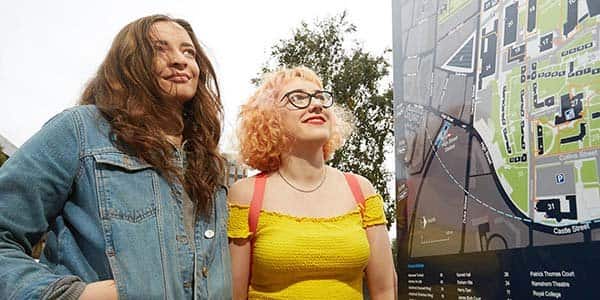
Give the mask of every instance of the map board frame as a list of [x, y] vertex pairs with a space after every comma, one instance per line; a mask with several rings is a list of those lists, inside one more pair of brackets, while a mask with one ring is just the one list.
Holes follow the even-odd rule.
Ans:
[[398, 196], [399, 268], [400, 299], [530, 299], [569, 299], [587, 297], [586, 288], [594, 287], [592, 278], [600, 273], [600, 219], [600, 41], [600, 0], [392, 0], [396, 153], [396, 187], [408, 186], [408, 197]]

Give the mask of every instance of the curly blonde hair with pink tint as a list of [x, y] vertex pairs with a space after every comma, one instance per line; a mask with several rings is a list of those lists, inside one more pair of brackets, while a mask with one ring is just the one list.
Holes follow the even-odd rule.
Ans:
[[[239, 148], [242, 161], [249, 166], [264, 172], [271, 172], [279, 169], [281, 162], [281, 154], [290, 150], [293, 139], [289, 132], [283, 127], [280, 114], [276, 107], [278, 101], [277, 96], [281, 92], [281, 88], [294, 79], [300, 79], [317, 84], [319, 88], [323, 87], [321, 80], [315, 72], [305, 66], [287, 68], [268, 74], [262, 79], [260, 87], [256, 91], [241, 108], [239, 119], [240, 123], [238, 128]], [[333, 116], [333, 130], [330, 138], [323, 147], [324, 159], [329, 160], [335, 151], [341, 146], [352, 130], [352, 125], [350, 114], [345, 110], [335, 105], [329, 108]]]

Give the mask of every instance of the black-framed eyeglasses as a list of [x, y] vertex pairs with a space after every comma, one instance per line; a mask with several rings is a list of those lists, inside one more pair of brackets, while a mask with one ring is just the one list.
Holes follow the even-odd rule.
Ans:
[[334, 102], [332, 93], [327, 91], [318, 90], [311, 94], [303, 90], [293, 90], [286, 93], [280, 100], [280, 102], [286, 100], [296, 108], [303, 109], [307, 107], [311, 104], [313, 97], [319, 101], [323, 108], [328, 108], [332, 106]]

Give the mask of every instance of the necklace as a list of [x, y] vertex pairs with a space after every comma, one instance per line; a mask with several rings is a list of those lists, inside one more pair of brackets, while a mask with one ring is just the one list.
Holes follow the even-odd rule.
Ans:
[[302, 189], [295, 186], [283, 176], [279, 170], [277, 170], [277, 172], [279, 175], [284, 181], [286, 183], [291, 187], [296, 190], [300, 192], [306, 193], [310, 193], [315, 191], [319, 189], [323, 184], [326, 178], [326, 173], [327, 175], [326, 168], [324, 168], [324, 170], [323, 175], [321, 180], [317, 186], [311, 189]]

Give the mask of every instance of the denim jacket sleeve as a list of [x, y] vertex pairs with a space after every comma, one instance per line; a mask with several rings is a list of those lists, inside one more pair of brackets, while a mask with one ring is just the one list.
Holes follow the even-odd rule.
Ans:
[[44, 265], [36, 262], [30, 256], [33, 246], [48, 229], [50, 223], [60, 214], [78, 171], [80, 162], [81, 140], [76, 120], [78, 115], [67, 110], [51, 119], [0, 168], [0, 279], [0, 299], [46, 299], [64, 282], [72, 282], [72, 276], [57, 275]]

